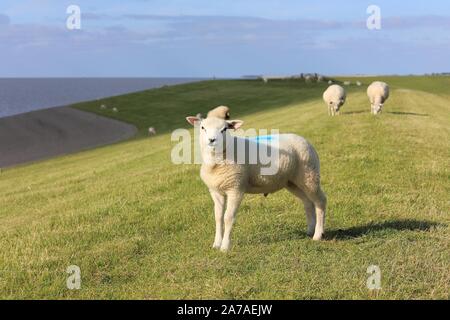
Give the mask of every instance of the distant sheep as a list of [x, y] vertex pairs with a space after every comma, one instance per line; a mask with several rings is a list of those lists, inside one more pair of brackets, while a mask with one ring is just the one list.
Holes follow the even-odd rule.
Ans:
[[360, 81], [356, 81], [356, 85], [359, 86], [363, 85], [362, 84]]
[[333, 82], [334, 81], [330, 80], [328, 82], [329, 85], [333, 84]]
[[317, 79], [317, 82], [321, 82], [324, 81], [324, 77], [320, 75], [319, 75]]
[[116, 113], [118, 112], [118, 109], [115, 107], [111, 110]]
[[345, 80], [344, 85], [347, 86], [351, 85], [351, 82], [350, 81], [346, 81]]
[[215, 117], [226, 120], [230, 119], [230, 111], [229, 107], [225, 106], [220, 106], [208, 112], [207, 117], [207, 118], [214, 117]]
[[156, 129], [153, 127], [149, 127], [148, 132], [149, 136], [156, 135]]
[[371, 113], [375, 115], [376, 115], [382, 112], [382, 109], [385, 102], [389, 97], [389, 86], [384, 82], [379, 81], [375, 81], [368, 87], [367, 92], [368, 97], [371, 104]]
[[311, 82], [312, 80], [312, 76], [310, 75], [306, 75], [304, 78], [306, 82]]
[[262, 77], [262, 79], [264, 83], [268, 83], [269, 79], [266, 77]]
[[328, 111], [329, 116], [334, 116], [339, 113], [340, 108], [344, 105], [346, 98], [346, 93], [344, 88], [339, 85], [335, 84], [330, 86], [329, 86], [325, 92], [323, 94], [323, 99], [327, 105]]
[[[277, 141], [278, 156], [275, 161], [277, 172], [266, 175], [262, 175], [262, 167], [266, 167], [260, 162], [252, 163], [236, 160], [234, 152], [227, 152], [227, 149], [237, 146], [236, 155], [244, 153], [243, 158], [246, 158], [246, 150], [256, 150], [258, 141], [253, 139], [231, 135], [229, 131], [241, 128], [243, 122], [239, 120], [231, 120], [227, 121], [214, 117], [203, 119], [199, 119], [195, 117], [186, 117], [187, 121], [191, 124], [200, 127], [199, 143], [203, 162], [200, 171], [201, 178], [208, 188], [214, 203], [216, 230], [213, 248], [218, 248], [222, 251], [228, 251], [231, 246], [230, 237], [237, 212], [245, 193], [256, 194], [270, 194], [285, 188], [303, 202], [307, 218], [307, 234], [313, 236], [313, 240], [321, 240], [324, 232], [324, 224], [327, 198], [320, 186], [320, 164], [318, 155], [313, 146], [304, 138], [294, 134], [283, 134], [271, 136]], [[249, 149], [240, 147], [248, 145]]]
[[107, 108], [106, 105], [102, 104], [100, 107], [100, 109], [104, 110], [105, 109]]

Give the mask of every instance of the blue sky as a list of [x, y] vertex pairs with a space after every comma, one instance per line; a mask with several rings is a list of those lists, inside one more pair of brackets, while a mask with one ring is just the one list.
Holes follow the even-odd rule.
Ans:
[[[109, 76], [206, 76], [231, 77], [254, 74], [293, 74], [303, 72], [316, 72], [324, 74], [366, 74], [450, 72], [450, 0], [411, 1], [381, 0], [310, 1], [298, 0], [127, 0], [2, 0], [0, 4], [0, 77]], [[82, 30], [67, 30], [66, 25], [66, 7], [76, 3], [81, 9]], [[381, 8], [381, 30], [366, 29], [367, 7], [373, 3]]]

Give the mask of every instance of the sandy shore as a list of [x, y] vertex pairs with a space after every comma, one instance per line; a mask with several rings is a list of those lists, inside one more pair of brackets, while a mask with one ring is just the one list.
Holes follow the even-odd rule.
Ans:
[[21, 114], [0, 119], [0, 169], [19, 164], [74, 152], [120, 141], [131, 137], [136, 134], [137, 130], [134, 126], [118, 121], [68, 107], [58, 107]]

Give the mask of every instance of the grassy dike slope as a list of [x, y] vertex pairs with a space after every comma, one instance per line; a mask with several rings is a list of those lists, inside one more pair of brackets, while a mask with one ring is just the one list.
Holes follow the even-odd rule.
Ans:
[[[171, 298], [389, 298], [450, 298], [450, 204], [449, 200], [450, 82], [448, 77], [424, 78], [400, 77], [383, 79], [393, 84], [391, 96], [381, 117], [371, 117], [364, 87], [349, 87], [348, 100], [340, 117], [328, 117], [321, 96], [326, 84], [306, 84], [295, 81], [274, 81], [267, 84], [257, 81], [210, 81], [164, 88], [78, 105], [76, 107], [134, 123], [140, 130], [140, 138], [110, 146], [3, 171], [0, 176], [0, 298], [133, 298], [148, 299]], [[170, 131], [178, 127], [186, 127], [185, 116], [205, 111], [218, 104], [230, 105], [234, 118], [245, 120], [245, 128], [279, 128], [281, 132], [294, 132], [307, 138], [314, 144], [321, 158], [323, 185], [329, 200], [325, 241], [315, 243], [305, 236], [306, 225], [302, 206], [286, 190], [269, 196], [247, 195], [241, 207], [233, 234], [234, 246], [230, 253], [224, 254], [211, 249], [214, 233], [212, 202], [198, 174], [199, 165], [173, 165], [170, 160]], [[367, 269], [368, 265], [379, 265], [382, 273], [382, 290], [376, 295], [366, 289]], [[78, 264], [82, 273], [82, 289], [70, 291], [66, 287], [66, 267]], [[143, 137], [148, 126], [156, 126], [159, 135], [151, 138]], [[119, 109], [118, 113], [99, 109], [102, 103]], [[372, 79], [359, 78], [365, 85]]]

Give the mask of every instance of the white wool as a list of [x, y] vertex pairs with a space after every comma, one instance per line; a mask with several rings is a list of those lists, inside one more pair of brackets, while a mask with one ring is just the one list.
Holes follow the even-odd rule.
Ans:
[[218, 118], [227, 120], [230, 119], [230, 111], [229, 107], [225, 106], [219, 106], [215, 108], [208, 112], [207, 117], [216, 117]]
[[155, 135], [156, 133], [156, 129], [153, 127], [149, 127], [148, 131], [149, 135]]
[[375, 115], [381, 113], [382, 111], [383, 106], [385, 102], [389, 97], [389, 85], [384, 82], [378, 81], [376, 81], [369, 85], [367, 89], [367, 93], [369, 100], [371, 104], [371, 113]]
[[327, 106], [328, 110], [328, 114], [332, 116], [339, 114], [340, 109], [344, 104], [346, 100], [346, 93], [344, 88], [339, 85], [335, 84], [333, 84], [327, 88], [323, 94], [323, 99], [325, 102]]
[[[188, 122], [201, 126], [199, 139], [203, 161], [200, 174], [203, 181], [208, 188], [214, 202], [216, 225], [216, 233], [213, 247], [226, 251], [230, 249], [231, 244], [230, 235], [237, 211], [245, 193], [260, 194], [266, 195], [286, 188], [303, 202], [306, 212], [308, 228], [307, 232], [316, 240], [321, 240], [324, 230], [324, 223], [326, 204], [326, 197], [320, 187], [320, 165], [319, 158], [313, 146], [303, 138], [294, 134], [284, 134], [275, 136], [278, 143], [277, 172], [272, 175], [261, 175], [263, 165], [259, 162], [252, 164], [246, 162], [242, 164], [232, 157], [228, 157], [227, 143], [224, 143], [225, 147], [220, 149], [223, 141], [234, 141], [235, 145], [241, 142], [247, 143], [248, 149], [252, 151], [252, 147], [257, 141], [240, 137], [231, 136], [229, 131], [242, 126], [242, 121], [238, 120], [227, 121], [213, 117], [198, 119], [194, 117], [187, 117]], [[242, 152], [240, 148], [237, 153]]]

